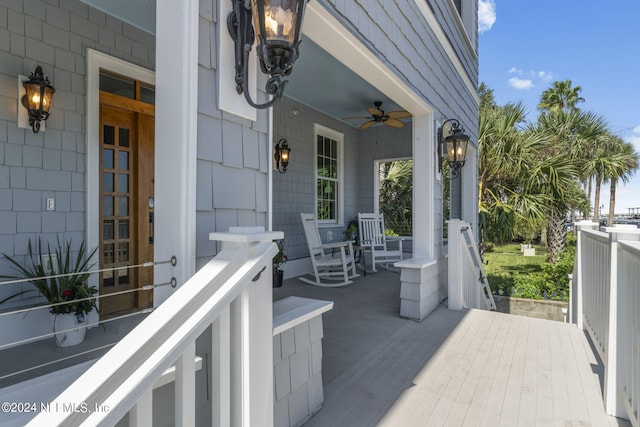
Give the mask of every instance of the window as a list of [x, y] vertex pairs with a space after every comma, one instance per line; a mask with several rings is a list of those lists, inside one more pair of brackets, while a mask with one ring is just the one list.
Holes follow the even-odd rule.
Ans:
[[342, 222], [341, 214], [342, 194], [342, 157], [343, 135], [330, 129], [317, 125], [316, 124], [315, 129], [316, 151], [316, 210], [318, 221], [326, 223], [338, 224]]

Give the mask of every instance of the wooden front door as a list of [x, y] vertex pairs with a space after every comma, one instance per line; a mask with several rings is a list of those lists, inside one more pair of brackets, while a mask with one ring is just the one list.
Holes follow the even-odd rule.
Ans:
[[99, 221], [100, 269], [105, 271], [100, 272], [100, 314], [103, 318], [131, 312], [152, 306], [152, 290], [138, 290], [146, 286], [153, 285], [153, 267], [140, 267], [139, 265], [153, 260], [153, 214], [154, 142], [154, 106], [101, 91], [100, 96], [100, 209]]

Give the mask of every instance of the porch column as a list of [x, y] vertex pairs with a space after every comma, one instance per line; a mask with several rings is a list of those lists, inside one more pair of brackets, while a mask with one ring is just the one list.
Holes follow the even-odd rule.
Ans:
[[[154, 248], [156, 260], [167, 260], [176, 255], [177, 265], [163, 264], [155, 267], [154, 276], [158, 283], [167, 282], [174, 276], [179, 286], [195, 273], [195, 241], [197, 126], [198, 86], [198, 36], [199, 2], [195, 0], [176, 1], [170, 0], [157, 0], [156, 5], [156, 88], [156, 117], [155, 142], [156, 148], [155, 171], [155, 229], [163, 231], [156, 233]], [[165, 286], [154, 290], [154, 307], [158, 305], [171, 295], [173, 288]]]
[[395, 264], [401, 271], [401, 301], [400, 316], [420, 321], [427, 317], [436, 308], [446, 293], [446, 268], [441, 261], [436, 259], [436, 234], [440, 229], [435, 226], [436, 207], [440, 210], [435, 195], [435, 182], [437, 158], [436, 152], [437, 148], [433, 118], [433, 113], [413, 116], [413, 181], [414, 185], [413, 196], [413, 257]]

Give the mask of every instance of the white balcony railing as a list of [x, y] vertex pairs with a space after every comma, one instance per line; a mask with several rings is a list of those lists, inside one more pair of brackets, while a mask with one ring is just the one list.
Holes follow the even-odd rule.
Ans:
[[465, 308], [471, 308], [491, 310], [496, 310], [495, 304], [485, 273], [475, 240], [469, 224], [459, 220], [448, 220], [448, 305], [451, 310], [458, 310]]
[[604, 403], [608, 414], [627, 419], [636, 427], [640, 426], [639, 416], [640, 406], [640, 316], [637, 311], [640, 306], [640, 231], [636, 228], [606, 228], [604, 232], [592, 230], [596, 224], [588, 223], [577, 223], [578, 236], [576, 258], [572, 282], [571, 317], [578, 327], [587, 331], [603, 362], [605, 370]]
[[153, 387], [167, 370], [175, 365], [175, 416], [174, 425], [194, 425], [196, 414], [195, 401], [196, 339], [211, 326], [210, 348], [205, 352], [211, 355], [207, 369], [210, 375], [211, 425], [271, 425], [273, 421], [273, 379], [271, 261], [278, 248], [270, 241], [283, 237], [281, 232], [235, 229], [233, 233], [212, 233], [211, 239], [223, 241], [222, 250], [141, 323], [35, 417], [29, 425], [68, 425], [107, 426], [114, 425], [127, 414], [131, 426], [153, 425]]

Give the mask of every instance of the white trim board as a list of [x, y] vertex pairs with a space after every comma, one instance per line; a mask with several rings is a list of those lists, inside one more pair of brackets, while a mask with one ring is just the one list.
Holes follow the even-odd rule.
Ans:
[[155, 86], [155, 72], [92, 49], [87, 49], [87, 86], [86, 141], [86, 238], [87, 248], [96, 248], [99, 243], [99, 201], [100, 193], [99, 182], [100, 156], [99, 139], [99, 76], [100, 70], [106, 70]]

